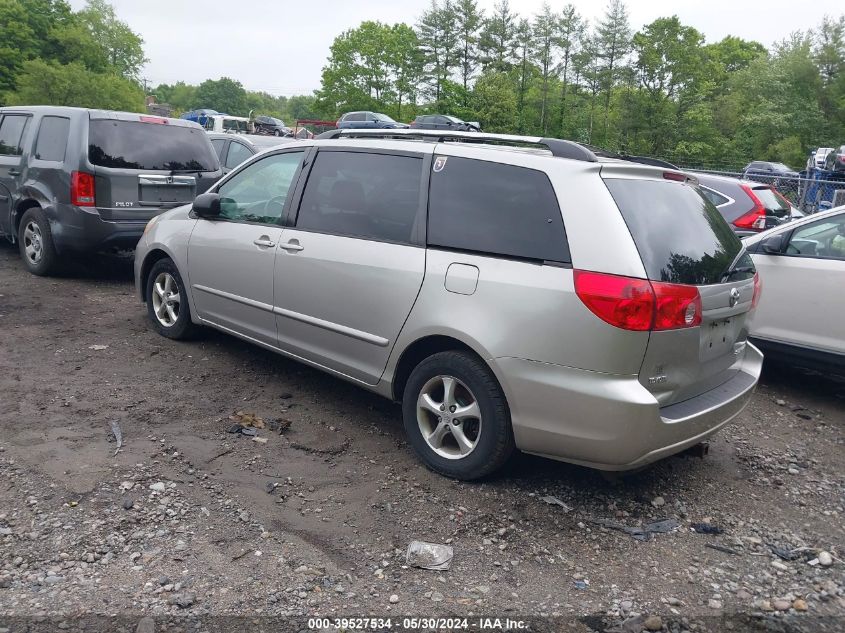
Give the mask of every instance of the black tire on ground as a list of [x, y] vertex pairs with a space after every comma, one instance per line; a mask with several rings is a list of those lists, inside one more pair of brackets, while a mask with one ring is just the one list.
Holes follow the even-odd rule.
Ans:
[[[201, 328], [192, 322], [189, 304], [181, 276], [174, 262], [167, 257], [156, 262], [151, 269], [145, 282], [145, 298], [147, 306], [148, 316], [155, 330], [164, 337], [176, 340], [186, 340], [195, 338]], [[171, 287], [171, 295], [175, 291], [179, 296], [177, 317], [172, 325], [166, 325], [158, 319], [154, 305], [154, 297], [156, 280], [162, 275], [170, 275], [176, 288]]]
[[[21, 220], [18, 231], [18, 238], [20, 254], [27, 269], [35, 275], [46, 276], [56, 271], [59, 260], [55, 247], [48, 218], [39, 206], [26, 211]], [[29, 248], [31, 253], [26, 253]]]
[[[509, 408], [500, 386], [494, 375], [487, 365], [475, 355], [461, 351], [447, 351], [435, 354], [425, 359], [412, 371], [404, 390], [402, 403], [404, 424], [409, 442], [431, 470], [456, 479], [471, 480], [482, 478], [496, 471], [509, 459], [515, 448]], [[437, 454], [426, 442], [417, 420], [417, 402], [423, 387], [435, 376], [448, 376], [456, 378], [470, 390], [478, 403], [481, 414], [481, 430], [475, 447], [466, 457], [451, 459]]]
[[279, 130], [275, 130], [274, 133], [274, 135], [278, 137], [281, 136], [281, 132]]

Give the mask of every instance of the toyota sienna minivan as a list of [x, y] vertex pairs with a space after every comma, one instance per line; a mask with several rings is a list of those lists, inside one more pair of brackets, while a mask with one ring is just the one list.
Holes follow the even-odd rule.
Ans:
[[464, 132], [343, 130], [253, 156], [194, 202], [151, 219], [138, 246], [135, 261], [136, 284], [154, 329], [176, 340], [191, 336], [200, 325], [212, 327], [316, 367], [401, 403], [407, 439], [429, 467], [452, 478], [475, 479], [497, 470], [515, 449], [606, 470], [633, 470], [697, 444], [731, 422], [749, 402], [760, 373], [763, 355], [747, 341], [746, 322], [760, 291], [754, 266], [738, 237], [690, 177], [676, 170], [621, 161], [568, 141]]

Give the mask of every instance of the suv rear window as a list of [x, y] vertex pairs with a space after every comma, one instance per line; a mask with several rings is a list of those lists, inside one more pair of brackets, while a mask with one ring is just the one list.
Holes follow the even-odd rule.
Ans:
[[[775, 215], [783, 215], [790, 210], [790, 206], [786, 200], [781, 197], [770, 187], [755, 187], [753, 190], [754, 194], [761, 202], [765, 209], [775, 212]], [[776, 213], [778, 212], [785, 212], [783, 213]]]
[[696, 189], [685, 184], [666, 181], [623, 179], [606, 179], [606, 183], [633, 237], [649, 279], [673, 283], [701, 285], [721, 283], [742, 249], [742, 243], [714, 206]]
[[209, 143], [205, 133], [202, 129], [175, 125], [106, 119], [91, 119], [89, 129], [89, 160], [94, 165], [105, 167], [145, 170], [198, 171], [216, 171], [219, 167], [219, 162]]
[[437, 156], [435, 160], [430, 188], [427, 242], [431, 246], [510, 257], [569, 263], [570, 257], [567, 240], [557, 199], [549, 179], [543, 172], [522, 167], [464, 158]]

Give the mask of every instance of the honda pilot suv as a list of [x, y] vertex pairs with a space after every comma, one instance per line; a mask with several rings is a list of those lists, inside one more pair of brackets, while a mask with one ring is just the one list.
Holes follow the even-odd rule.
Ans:
[[617, 160], [568, 141], [460, 132], [396, 130], [330, 132], [315, 140], [275, 148], [251, 158], [191, 204], [156, 217], [148, 224], [135, 256], [136, 283], [153, 327], [166, 338], [189, 338], [199, 326], [210, 326], [318, 368], [401, 403], [408, 440], [429, 467], [452, 478], [475, 479], [497, 470], [515, 449], [611, 471], [636, 469], [702, 441], [734, 419], [747, 404], [761, 372], [762, 354], [747, 341], [747, 318], [760, 293], [754, 266], [734, 232], [689, 177], [675, 170]]
[[148, 219], [162, 211], [182, 205], [208, 189], [222, 174], [218, 159], [203, 129], [190, 121], [118, 112], [47, 106], [0, 108], [0, 235], [18, 243], [24, 263], [33, 274], [46, 275], [56, 270], [62, 258], [69, 254], [134, 248]]

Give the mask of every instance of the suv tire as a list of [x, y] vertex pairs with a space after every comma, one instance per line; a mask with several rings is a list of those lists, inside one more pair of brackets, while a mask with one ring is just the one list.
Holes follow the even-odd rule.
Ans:
[[145, 287], [145, 298], [149, 317], [155, 330], [164, 337], [176, 340], [187, 340], [195, 337], [198, 332], [198, 327], [192, 322], [188, 299], [184, 291], [184, 284], [177, 268], [173, 261], [167, 257], [155, 263], [147, 277]]
[[40, 276], [46, 276], [54, 272], [59, 259], [54, 243], [49, 222], [45, 213], [40, 207], [28, 209], [24, 214], [19, 225], [18, 236], [20, 254], [27, 269], [33, 274]]
[[406, 433], [410, 443], [426, 464], [434, 471], [456, 479], [471, 480], [485, 477], [502, 466], [513, 452], [514, 442], [509, 409], [504, 395], [493, 373], [478, 357], [462, 351], [448, 351], [435, 354], [423, 360], [411, 373], [403, 393], [403, 416]]

